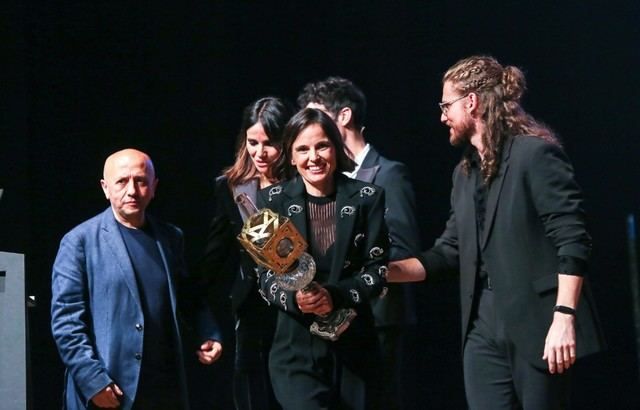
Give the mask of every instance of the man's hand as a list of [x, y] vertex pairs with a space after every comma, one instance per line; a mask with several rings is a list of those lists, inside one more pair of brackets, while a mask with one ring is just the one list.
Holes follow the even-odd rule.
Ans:
[[222, 346], [220, 342], [212, 340], [207, 340], [201, 345], [199, 350], [196, 352], [200, 362], [206, 365], [210, 365], [211, 364], [219, 359], [222, 353]]
[[550, 328], [545, 341], [544, 353], [542, 359], [548, 361], [548, 369], [551, 374], [562, 373], [574, 364], [576, 359], [575, 316], [559, 312], [555, 312], [553, 321]]
[[333, 304], [331, 296], [328, 290], [315, 282], [313, 282], [304, 289], [296, 292], [296, 301], [300, 310], [304, 313], [310, 313], [322, 316], [329, 314], [333, 309]]
[[114, 383], [112, 383], [96, 394], [91, 400], [95, 405], [101, 408], [115, 408], [119, 407], [120, 403], [119, 398], [123, 396], [123, 393], [119, 387]]
[[388, 268], [387, 276], [386, 278], [388, 283], [403, 282], [416, 282], [425, 280], [427, 274], [425, 269], [417, 258], [408, 258], [401, 260], [397, 260], [389, 263]]

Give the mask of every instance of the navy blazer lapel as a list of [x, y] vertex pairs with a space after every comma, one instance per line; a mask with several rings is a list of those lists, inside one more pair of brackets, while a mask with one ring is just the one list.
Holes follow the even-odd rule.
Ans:
[[334, 249], [334, 257], [332, 262], [329, 283], [337, 283], [343, 270], [348, 250], [352, 248], [350, 243], [354, 227], [358, 218], [358, 214], [360, 210], [357, 201], [354, 197], [359, 191], [351, 188], [347, 177], [341, 174], [336, 177], [336, 237]]
[[109, 208], [103, 213], [101, 233], [101, 239], [108, 244], [114, 255], [114, 262], [118, 266], [124, 280], [131, 293], [133, 299], [138, 304], [138, 308], [141, 309], [141, 303], [133, 266], [118, 226], [112, 209]]
[[486, 213], [485, 216], [485, 222], [482, 240], [481, 241], [481, 249], [484, 249], [487, 243], [494, 221], [497, 208], [498, 202], [504, 181], [506, 175], [509, 167], [509, 163], [508, 161], [511, 148], [513, 142], [513, 138], [510, 138], [505, 144], [501, 157], [498, 173], [491, 183], [488, 193]]
[[374, 148], [370, 146], [369, 151], [365, 157], [357, 173], [356, 174], [355, 179], [365, 182], [372, 183], [380, 167], [378, 163], [379, 158], [379, 154]]
[[[177, 289], [174, 275], [182, 272], [173, 272], [172, 267], [176, 266], [175, 259], [181, 257], [181, 255], [175, 255], [172, 247], [169, 241], [169, 237], [165, 235], [160, 224], [155, 221], [155, 219], [147, 215], [146, 222], [150, 224], [152, 230], [155, 238], [156, 245], [160, 253], [164, 269], [166, 274], [172, 314], [175, 328], [178, 333], [174, 340], [177, 345], [175, 350], [182, 353], [183, 349], [182, 339], [180, 336], [180, 329], [178, 317], [177, 296]], [[184, 359], [181, 354], [177, 354], [181, 369], [184, 365]], [[187, 388], [183, 383], [181, 387], [183, 390]]]

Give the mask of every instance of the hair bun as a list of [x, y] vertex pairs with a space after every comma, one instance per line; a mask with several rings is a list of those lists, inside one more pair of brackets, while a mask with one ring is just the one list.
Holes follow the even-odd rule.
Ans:
[[506, 66], [503, 71], [502, 76], [502, 81], [504, 88], [504, 96], [505, 100], [519, 101], [526, 90], [526, 81], [523, 72], [518, 68], [514, 66]]

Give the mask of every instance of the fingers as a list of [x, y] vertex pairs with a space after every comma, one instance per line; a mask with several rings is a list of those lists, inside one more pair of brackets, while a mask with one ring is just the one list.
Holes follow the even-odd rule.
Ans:
[[198, 359], [202, 364], [209, 365], [218, 360], [222, 353], [222, 346], [219, 342], [208, 340], [201, 345], [200, 349], [196, 352]]
[[552, 375], [556, 373], [561, 374], [572, 366], [576, 360], [575, 348], [566, 346], [566, 347], [551, 348], [547, 345], [545, 348], [545, 352], [542, 359], [547, 361], [549, 371]]
[[197, 352], [198, 360], [201, 364], [208, 365], [213, 363], [213, 360], [208, 356], [202, 352]]
[[213, 358], [209, 355], [206, 353], [201, 351], [197, 351], [197, 354], [199, 362], [203, 364], [208, 365], [213, 363]]
[[119, 405], [119, 401], [114, 390], [111, 386], [110, 386], [106, 388], [106, 394], [105, 396], [106, 402], [109, 408], [114, 408], [118, 406]]
[[549, 371], [551, 374], [562, 373], [569, 369], [576, 362], [576, 340], [573, 316], [561, 314], [559, 312], [554, 315], [554, 319], [551, 325], [545, 340], [543, 359], [547, 361]]
[[320, 312], [326, 310], [329, 308], [327, 301], [320, 300], [312, 303], [299, 303], [298, 306], [301, 312], [305, 313], [324, 314]]
[[556, 358], [558, 373], [562, 373], [570, 368], [574, 364], [576, 360], [576, 355], [574, 346], [565, 346], [556, 354]]
[[296, 301], [300, 310], [304, 313], [310, 313], [323, 314], [318, 312], [321, 310], [324, 311], [328, 308], [330, 308], [330, 302], [328, 292], [323, 288], [319, 287], [305, 292], [299, 291], [296, 294]]
[[105, 408], [117, 408], [120, 404], [118, 397], [123, 395], [123, 393], [119, 387], [115, 384], [111, 384], [103, 389], [92, 398], [92, 400], [98, 407]]
[[118, 385], [114, 383], [112, 386], [113, 388], [114, 393], [115, 391], [116, 396], [122, 396], [123, 394], [122, 390], [120, 389]]
[[320, 307], [314, 312], [314, 313], [321, 316], [328, 315], [332, 310], [331, 306], [328, 304], [325, 305]]

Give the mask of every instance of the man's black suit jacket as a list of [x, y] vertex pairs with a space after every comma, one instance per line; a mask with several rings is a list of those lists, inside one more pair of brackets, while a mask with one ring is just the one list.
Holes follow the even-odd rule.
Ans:
[[[406, 165], [400, 162], [390, 160], [380, 155], [372, 146], [365, 157], [355, 179], [380, 185], [385, 191], [385, 219], [389, 231], [390, 241], [390, 260], [399, 260], [415, 256], [421, 248], [420, 243], [420, 238], [416, 216], [415, 196]], [[412, 284], [394, 284], [388, 283], [388, 294], [383, 298], [372, 301], [372, 305], [376, 326], [384, 326], [408, 324], [416, 323], [415, 312], [414, 289]]]
[[[508, 335], [524, 358], [537, 367], [544, 368], [547, 364], [542, 360], [545, 338], [551, 323], [557, 294], [559, 257], [568, 256], [587, 261], [591, 250], [591, 239], [586, 230], [582, 193], [575, 181], [573, 169], [560, 146], [532, 136], [515, 136], [505, 143], [498, 173], [488, 188], [484, 233], [478, 244], [474, 195], [479, 172], [473, 168], [471, 174], [466, 176], [459, 165], [454, 171], [450, 216], [443, 233], [433, 248], [420, 256], [429, 276], [447, 270], [458, 270], [460, 274], [460, 289], [463, 345], [469, 327], [476, 290], [476, 275], [479, 246], [486, 271], [490, 276], [497, 310], [504, 319]], [[579, 357], [601, 350], [603, 343], [588, 282], [585, 278], [576, 321], [577, 353]]]

